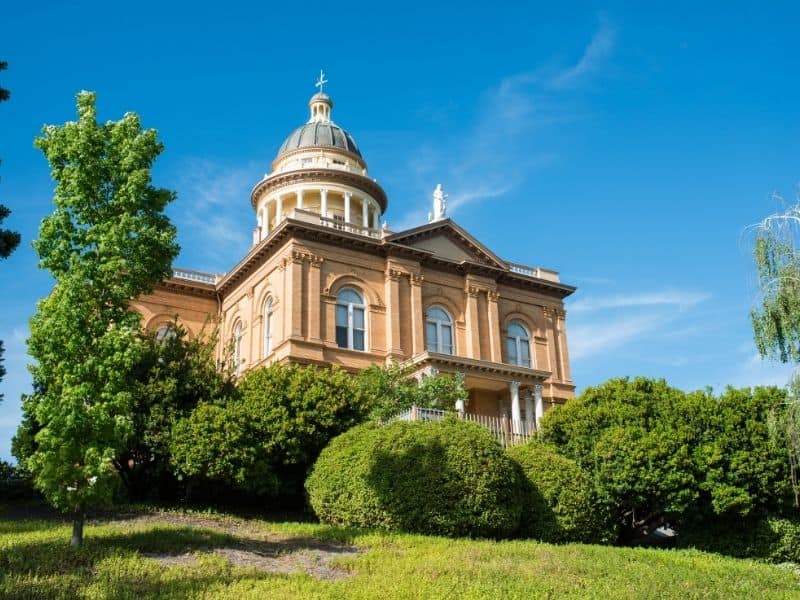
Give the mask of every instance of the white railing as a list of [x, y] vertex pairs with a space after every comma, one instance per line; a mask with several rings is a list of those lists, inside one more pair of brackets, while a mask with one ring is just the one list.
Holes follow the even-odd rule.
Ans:
[[192, 270], [175, 268], [172, 271], [172, 277], [174, 278], [212, 284], [215, 284], [218, 279], [217, 275]]
[[534, 438], [536, 434], [535, 424], [522, 420], [517, 420], [504, 416], [498, 417], [468, 413], [463, 413], [412, 406], [411, 408], [398, 414], [388, 421], [436, 421], [444, 419], [448, 414], [455, 414], [467, 421], [473, 422], [488, 430], [502, 447], [509, 447], [525, 443]]
[[527, 276], [557, 282], [561, 281], [560, 280], [558, 272], [547, 269], [536, 267], [532, 267], [507, 261], [511, 272]]
[[382, 237], [382, 230], [349, 223], [339, 219], [328, 217], [324, 217], [316, 213], [300, 209], [294, 209], [289, 216], [290, 218], [304, 222], [321, 225], [342, 231], [379, 239]]

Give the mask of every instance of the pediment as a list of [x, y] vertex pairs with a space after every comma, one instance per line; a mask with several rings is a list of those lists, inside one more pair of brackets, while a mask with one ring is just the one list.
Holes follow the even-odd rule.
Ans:
[[443, 221], [426, 225], [394, 234], [390, 237], [388, 241], [431, 252], [438, 257], [458, 263], [465, 262], [471, 262], [503, 269], [507, 269], [507, 265], [499, 258], [464, 229], [448, 219]]

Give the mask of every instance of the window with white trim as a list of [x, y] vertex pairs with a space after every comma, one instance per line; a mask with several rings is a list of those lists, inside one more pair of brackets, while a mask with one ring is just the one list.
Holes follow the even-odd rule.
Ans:
[[351, 288], [344, 288], [337, 293], [336, 312], [336, 341], [337, 347], [365, 351], [366, 326], [365, 311], [366, 307], [363, 298], [360, 293]]
[[243, 361], [242, 350], [243, 327], [241, 321], [237, 321], [234, 326], [232, 339], [233, 341], [233, 354], [234, 368], [236, 373], [239, 373]]
[[264, 307], [263, 320], [264, 341], [263, 350], [263, 355], [265, 358], [272, 352], [273, 318], [273, 300], [271, 297], [266, 300]]
[[450, 315], [444, 308], [437, 306], [432, 306], [425, 312], [425, 327], [426, 347], [429, 352], [435, 352], [445, 354], [454, 354], [453, 329], [453, 323]]
[[509, 364], [531, 368], [530, 337], [526, 328], [520, 323], [516, 321], [512, 321], [509, 325], [507, 330], [506, 345], [507, 359]]

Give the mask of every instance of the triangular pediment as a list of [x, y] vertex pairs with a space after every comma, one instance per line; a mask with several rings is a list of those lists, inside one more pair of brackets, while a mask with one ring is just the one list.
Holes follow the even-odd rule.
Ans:
[[465, 230], [449, 219], [446, 219], [394, 234], [389, 237], [387, 241], [431, 252], [437, 257], [459, 263], [466, 261], [490, 266], [498, 268], [507, 269], [507, 264], [498, 257]]

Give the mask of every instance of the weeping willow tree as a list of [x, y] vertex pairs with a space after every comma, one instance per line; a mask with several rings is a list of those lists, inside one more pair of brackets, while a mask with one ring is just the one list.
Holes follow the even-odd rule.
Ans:
[[[782, 212], [766, 217], [755, 228], [754, 258], [757, 272], [760, 297], [757, 305], [751, 312], [755, 341], [760, 355], [765, 358], [777, 359], [784, 363], [800, 364], [800, 246], [800, 201]], [[789, 457], [790, 469], [796, 507], [800, 507], [800, 373], [796, 369], [789, 384], [789, 397], [787, 409], [773, 419], [772, 428], [776, 437], [785, 441]]]

